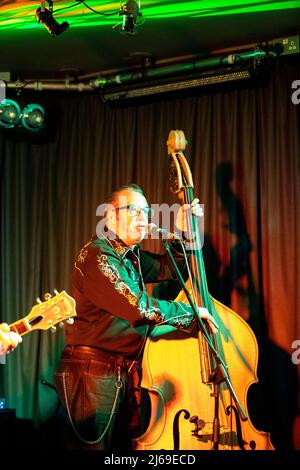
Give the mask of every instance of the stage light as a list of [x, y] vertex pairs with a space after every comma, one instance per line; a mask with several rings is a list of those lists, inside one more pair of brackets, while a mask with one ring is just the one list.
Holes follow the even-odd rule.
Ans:
[[35, 16], [39, 23], [43, 25], [48, 31], [52, 36], [57, 36], [64, 32], [69, 26], [69, 22], [64, 22], [60, 24], [54, 19], [53, 14], [53, 0], [48, 0], [49, 6], [49, 11], [45, 6], [45, 1], [41, 2], [41, 6], [36, 11]]
[[37, 104], [29, 104], [23, 109], [21, 117], [21, 122], [22, 126], [26, 128], [28, 130], [34, 132], [36, 132], [43, 128], [45, 124], [45, 110], [41, 105]]
[[180, 80], [168, 83], [154, 84], [149, 83], [144, 86], [139, 86], [131, 88], [127, 87], [126, 89], [114, 90], [113, 88], [103, 93], [102, 97], [105, 102], [120, 100], [127, 100], [131, 98], [136, 98], [159, 94], [162, 93], [179, 92], [184, 90], [220, 84], [228, 82], [251, 78], [250, 72], [247, 70], [242, 70], [224, 74], [217, 74], [210, 76], [206, 76], [190, 79]]
[[123, 15], [122, 30], [124, 32], [128, 34], [135, 34], [136, 32], [136, 25], [138, 16], [142, 16], [141, 11], [140, 13], [140, 8], [136, 1], [132, 0], [129, 0], [122, 6], [119, 12], [119, 15]]
[[21, 111], [19, 105], [15, 101], [8, 99], [4, 99], [4, 100], [0, 102], [0, 126], [7, 128], [11, 128], [15, 126], [19, 121], [21, 116]]

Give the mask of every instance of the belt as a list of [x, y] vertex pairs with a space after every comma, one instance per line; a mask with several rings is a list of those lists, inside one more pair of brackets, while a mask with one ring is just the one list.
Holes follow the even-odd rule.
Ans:
[[75, 357], [77, 352], [83, 354], [88, 358], [100, 359], [109, 362], [113, 362], [121, 366], [125, 366], [129, 371], [138, 366], [138, 362], [127, 357], [123, 355], [115, 354], [96, 348], [87, 346], [77, 345], [67, 345], [63, 352], [63, 356], [71, 356]]

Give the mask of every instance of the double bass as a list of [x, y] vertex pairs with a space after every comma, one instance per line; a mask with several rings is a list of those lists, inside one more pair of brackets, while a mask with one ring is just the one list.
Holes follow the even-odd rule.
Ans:
[[[202, 328], [198, 326], [192, 334], [164, 325], [154, 327], [145, 345], [142, 368], [143, 372], [141, 386], [147, 390], [150, 400], [150, 416], [147, 429], [136, 441], [135, 450], [274, 450], [269, 434], [258, 430], [253, 425], [247, 411], [247, 395], [250, 385], [257, 382], [258, 345], [254, 333], [244, 319], [232, 310], [215, 299], [209, 293], [206, 278], [197, 217], [190, 215], [187, 221], [187, 239], [192, 240], [192, 249], [189, 256], [190, 274], [185, 287], [174, 300], [187, 303], [187, 295], [191, 296], [196, 306], [207, 308], [218, 324], [219, 328], [217, 333], [213, 333], [207, 323]], [[171, 131], [167, 143], [171, 170], [170, 177], [174, 191], [183, 203], [190, 204], [194, 198], [194, 186], [191, 172], [184, 154], [186, 140], [183, 131]]]

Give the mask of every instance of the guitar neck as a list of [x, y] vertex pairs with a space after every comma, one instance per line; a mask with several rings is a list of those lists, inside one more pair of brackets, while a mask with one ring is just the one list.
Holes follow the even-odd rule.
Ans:
[[19, 334], [21, 336], [22, 336], [27, 333], [28, 333], [32, 330], [32, 326], [31, 328], [30, 324], [26, 318], [24, 318], [22, 319], [17, 321], [9, 325], [11, 331], [12, 331]]

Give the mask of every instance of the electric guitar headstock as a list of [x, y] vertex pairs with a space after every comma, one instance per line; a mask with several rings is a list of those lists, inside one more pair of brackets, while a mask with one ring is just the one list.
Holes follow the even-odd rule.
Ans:
[[44, 295], [45, 301], [43, 302], [37, 297], [37, 304], [33, 307], [28, 315], [21, 319], [9, 325], [10, 329], [22, 336], [23, 335], [37, 329], [44, 330], [50, 329], [53, 333], [56, 329], [56, 324], [63, 328], [65, 320], [69, 324], [73, 324], [76, 313], [76, 304], [74, 299], [64, 291], [59, 292], [54, 289], [55, 297], [48, 293]]

